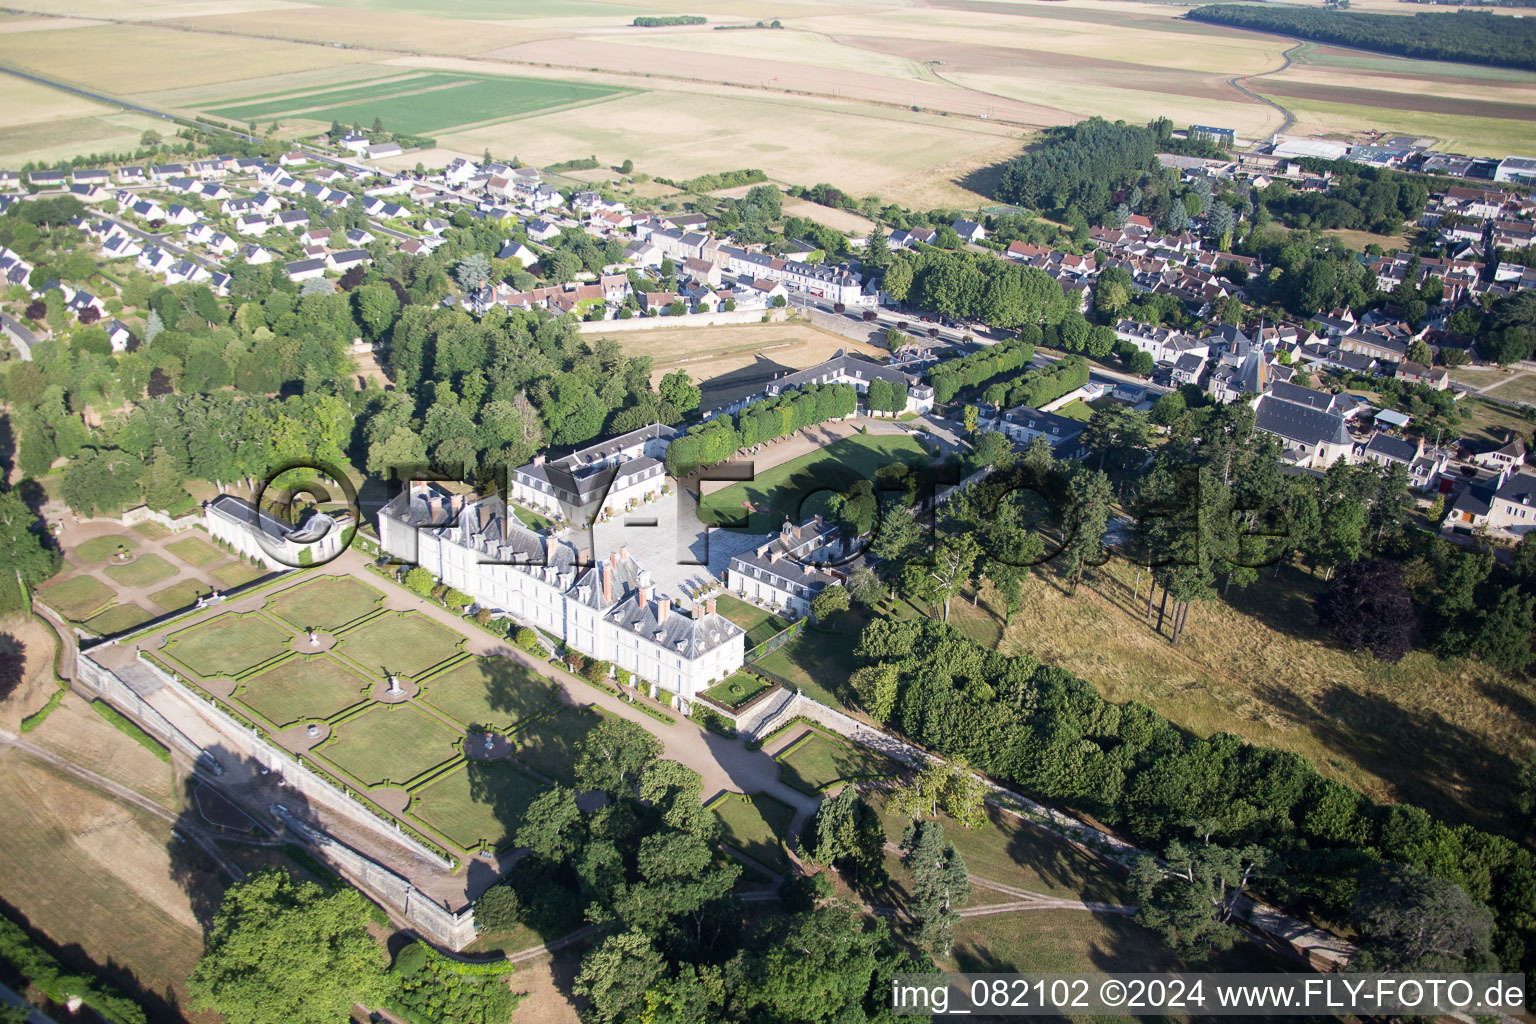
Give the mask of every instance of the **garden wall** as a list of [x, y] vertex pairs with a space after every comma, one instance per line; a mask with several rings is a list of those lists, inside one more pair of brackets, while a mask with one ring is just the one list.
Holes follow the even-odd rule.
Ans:
[[716, 312], [684, 315], [680, 316], [634, 317], [628, 320], [582, 321], [577, 326], [580, 334], [605, 334], [671, 328], [747, 324], [763, 322], [766, 313], [771, 321], [786, 320], [790, 310], [786, 307], [775, 309], [737, 310], [729, 312]]
[[[285, 786], [315, 805], [382, 839], [405, 847], [412, 855], [447, 873], [455, 865], [396, 829], [282, 751], [189, 690], [176, 679], [141, 657], [134, 665], [135, 674], [144, 673], [141, 685], [169, 689], [228, 741], [231, 750], [280, 775]], [[422, 893], [404, 877], [317, 829], [288, 815], [277, 815], [289, 829], [301, 835], [354, 883], [376, 897], [433, 941], [458, 951], [474, 940], [473, 908], [454, 914]], [[150, 705], [128, 681], [80, 651], [76, 660], [75, 678], [134, 718], [153, 735], [196, 760], [205, 751]]]

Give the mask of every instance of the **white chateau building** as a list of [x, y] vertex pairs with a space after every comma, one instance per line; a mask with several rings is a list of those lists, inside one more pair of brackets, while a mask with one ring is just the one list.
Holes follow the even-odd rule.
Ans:
[[383, 507], [378, 522], [383, 550], [425, 569], [449, 585], [471, 596], [479, 606], [502, 610], [516, 620], [543, 629], [589, 657], [608, 661], [686, 702], [743, 665], [745, 630], [717, 613], [713, 599], [685, 606], [656, 591], [650, 575], [622, 548], [591, 565], [587, 553], [554, 536], [534, 533], [509, 513], [500, 495], [464, 502], [428, 484], [417, 483]]
[[571, 521], [580, 521], [574, 511], [602, 502], [594, 511], [612, 507], [618, 513], [631, 503], [659, 497], [667, 475], [662, 460], [671, 441], [683, 433], [675, 428], [655, 423], [547, 462], [543, 456], [513, 471], [510, 483], [514, 502], [534, 509], [563, 510]]

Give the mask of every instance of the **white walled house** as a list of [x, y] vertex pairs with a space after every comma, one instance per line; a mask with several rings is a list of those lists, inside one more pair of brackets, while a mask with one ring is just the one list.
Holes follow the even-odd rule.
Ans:
[[797, 527], [786, 520], [778, 533], [754, 549], [748, 549], [733, 557], [727, 567], [726, 584], [730, 591], [775, 609], [785, 609], [799, 618], [809, 614], [811, 602], [824, 587], [844, 582], [844, 575], [817, 562], [824, 562], [841, 553], [841, 534], [837, 525], [827, 523], [818, 515]]
[[659, 424], [645, 427], [588, 447], [549, 462], [542, 456], [512, 472], [511, 493], [515, 503], [537, 509], [553, 509], [566, 506], [568, 512], [596, 504], [595, 512], [608, 507], [620, 511], [630, 504], [659, 496], [667, 475], [662, 461], [669, 443], [681, 434], [677, 429]]
[[349, 515], [318, 513], [300, 528], [296, 528], [235, 495], [222, 494], [204, 504], [203, 524], [213, 538], [229, 543], [239, 555], [258, 559], [269, 569], [279, 570], [298, 566], [302, 555], [308, 551], [313, 561], [322, 562], [341, 554], [343, 535], [353, 524]]

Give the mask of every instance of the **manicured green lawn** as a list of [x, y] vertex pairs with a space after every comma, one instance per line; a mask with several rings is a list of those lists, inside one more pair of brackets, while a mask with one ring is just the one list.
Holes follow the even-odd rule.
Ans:
[[83, 543], [73, 550], [72, 555], [82, 564], [88, 564], [108, 561], [121, 547], [131, 552], [139, 547], [139, 539], [127, 534], [113, 534], [94, 538]]
[[837, 616], [837, 631], [827, 632], [818, 627], [803, 628], [798, 636], [754, 663], [752, 667], [775, 674], [788, 685], [800, 688], [811, 698], [835, 708], [846, 709], [854, 700], [847, 679], [859, 667], [853, 653], [859, 638], [869, 616], [862, 608], [855, 606]]
[[133, 531], [150, 540], [157, 540], [170, 535], [172, 531], [157, 522], [151, 521], [146, 521], [132, 526]]
[[135, 603], [120, 605], [114, 605], [84, 622], [85, 627], [102, 636], [107, 636], [129, 630], [151, 619], [155, 616]]
[[1091, 418], [1093, 409], [1081, 399], [1077, 399], [1055, 411], [1059, 415], [1085, 422]]
[[269, 599], [266, 610], [301, 630], [311, 627], [332, 631], [373, 611], [383, 602], [383, 593], [349, 576], [320, 576], [279, 592]]
[[38, 596], [67, 619], [77, 622], [83, 622], [106, 609], [113, 599], [113, 592], [107, 585], [90, 576], [78, 576], [45, 585], [38, 589]]
[[603, 718], [602, 712], [592, 708], [575, 708], [539, 722], [516, 734], [513, 755], [521, 763], [562, 784], [573, 787], [576, 783], [574, 765], [580, 743]]
[[791, 806], [766, 794], [754, 794], [743, 800], [736, 794], [726, 794], [724, 798], [710, 807], [723, 826], [722, 843], [744, 853], [758, 863], [781, 874], [789, 870], [792, 864], [783, 846], [795, 811]]
[[166, 549], [178, 558], [196, 568], [221, 560], [226, 557], [222, 550], [197, 536], [190, 536], [164, 545]]
[[372, 681], [326, 654], [295, 656], [244, 680], [235, 694], [234, 698], [281, 729], [305, 719], [327, 719], [367, 698]]
[[234, 588], [253, 581], [267, 575], [267, 571], [242, 562], [238, 561], [210, 570], [210, 574], [226, 588]]
[[105, 569], [106, 574], [124, 587], [142, 587], [151, 585], [177, 575], [177, 570], [167, 561], [156, 554], [144, 554], [125, 564], [108, 565]]
[[704, 498], [699, 505], [699, 518], [707, 524], [743, 526], [754, 533], [776, 531], [786, 518], [798, 523], [818, 512], [826, 512], [826, 500], [832, 493], [845, 491], [861, 478], [873, 481], [878, 467], [899, 461], [918, 466], [929, 462], [929, 454], [908, 434], [868, 434], [845, 437], [815, 451], [763, 472], [751, 481], [734, 483]]
[[150, 600], [164, 611], [173, 611], [193, 605], [198, 597], [208, 595], [211, 591], [211, 587], [196, 580], [182, 580], [150, 595]]
[[413, 677], [457, 654], [464, 637], [417, 612], [390, 612], [378, 616], [345, 633], [340, 640], [341, 653], [361, 666]]
[[477, 657], [454, 665], [424, 682], [421, 699], [467, 727], [475, 723], [502, 730], [552, 710], [560, 705], [556, 693], [547, 682], [515, 660], [507, 657]]
[[717, 600], [717, 612], [746, 630], [745, 647], [750, 649], [775, 635], [788, 626], [788, 622], [771, 612], [728, 595], [722, 595]]
[[288, 650], [292, 637], [256, 613], [227, 613], [168, 636], [164, 652], [200, 677], [236, 676]]
[[386, 782], [403, 785], [457, 755], [453, 743], [463, 737], [430, 715], [408, 704], [380, 705], [334, 727], [334, 739], [322, 745], [317, 753], [368, 786]]
[[864, 748], [832, 738], [816, 730], [811, 730], [809, 736], [781, 752], [775, 758], [781, 766], [781, 778], [789, 785], [804, 792], [814, 795], [845, 782], [893, 776], [900, 770], [890, 761]]
[[468, 851], [487, 841], [494, 849], [509, 846], [529, 804], [547, 786], [510, 763], [471, 761], [413, 792], [409, 813], [427, 826], [436, 830], [461, 849]]
[[744, 671], [738, 671], [705, 691], [702, 695], [734, 709], [739, 707], [768, 689], [772, 685], [761, 677]]
[[509, 505], [518, 520], [531, 529], [538, 531], [549, 530], [554, 524], [551, 520], [539, 514], [517, 505]]

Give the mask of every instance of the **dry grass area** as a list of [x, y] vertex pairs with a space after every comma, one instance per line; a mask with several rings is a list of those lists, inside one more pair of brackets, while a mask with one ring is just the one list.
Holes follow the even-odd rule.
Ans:
[[41, 708], [57, 688], [52, 673], [52, 659], [57, 637], [51, 628], [39, 618], [20, 615], [0, 617], [0, 635], [11, 638], [3, 643], [6, 650], [21, 649], [24, 661], [21, 681], [10, 694], [0, 701], [0, 727], [14, 732], [18, 730], [21, 719]]
[[141, 745], [127, 738], [90, 707], [85, 698], [69, 693], [39, 728], [27, 735], [29, 740], [49, 749], [98, 774], [129, 787], [171, 810], [179, 809], [180, 799], [172, 767], [157, 758]]
[[[10, 167], [29, 161], [51, 161], [81, 152], [134, 150], [143, 131], [160, 122], [145, 115], [127, 114], [116, 108], [8, 75], [0, 77], [0, 157]], [[18, 34], [0, 33], [0, 53], [25, 50], [25, 43], [39, 33]]]
[[[1405, 110], [1282, 96], [1275, 96], [1276, 100], [1291, 109], [1298, 118], [1291, 134], [1349, 134], [1368, 128], [1434, 138], [1438, 149], [1475, 155], [1499, 157], [1536, 149], [1536, 123], [1528, 119], [1479, 117], [1414, 110]], [[1255, 91], [1265, 92], [1262, 81], [1255, 84]]]
[[1322, 772], [1353, 784], [1377, 799], [1418, 803], [1449, 819], [1502, 828], [1512, 807], [1513, 758], [1527, 758], [1536, 744], [1536, 685], [1467, 660], [1442, 662], [1417, 650], [1395, 666], [1337, 648], [1316, 628], [1311, 603], [1321, 581], [1302, 571], [1287, 567], [1276, 579], [1268, 569], [1250, 589], [1192, 607], [1184, 638], [1176, 648], [1144, 621], [1146, 574], [1142, 574], [1140, 599], [1133, 592], [1137, 567], [1115, 559], [1070, 598], [1053, 572], [1031, 581], [1013, 625], [1002, 632], [987, 589], [979, 609], [957, 600], [953, 611], [961, 627], [1008, 654], [1027, 654], [1080, 675], [1115, 702], [1140, 700], [1199, 736], [1228, 731], [1250, 741], [1288, 749], [1312, 758]]
[[1506, 401], [1525, 402], [1529, 403], [1536, 402], [1536, 376], [1528, 373], [1519, 373], [1509, 378], [1504, 382], [1491, 391], [1492, 396]]
[[[805, 368], [831, 357], [839, 349], [879, 358], [883, 351], [804, 323], [772, 323], [707, 327], [678, 327], [614, 334], [628, 356], [649, 356], [653, 362], [652, 383], [656, 384], [669, 372], [684, 368], [696, 382], [714, 382], [714, 387], [743, 387], [756, 381], [759, 385], [777, 373]], [[590, 335], [588, 341], [596, 341], [601, 335]]]
[[781, 207], [785, 215], [807, 218], [838, 231], [848, 232], [860, 237], [868, 237], [875, 224], [866, 218], [849, 211], [836, 209], [802, 199], [798, 199], [786, 196], [782, 201]]
[[[179, 1004], [185, 1000], [184, 982], [202, 949], [202, 934], [192, 901], [179, 878], [169, 847], [174, 846], [169, 823], [128, 808], [11, 749], [0, 751], [0, 771], [7, 777], [7, 799], [0, 802], [0, 897], [61, 946], [76, 945], [98, 965], [112, 963], [131, 975], [141, 989]], [[189, 1013], [187, 1020], [202, 1022], [217, 1018]]]
[[0, 60], [53, 77], [113, 93], [130, 91], [135, 94], [215, 83], [243, 81], [258, 75], [270, 75], [336, 65], [368, 62], [370, 55], [363, 51], [333, 47], [319, 47], [232, 36], [184, 32], [145, 26], [105, 26], [35, 32], [0, 38]]

